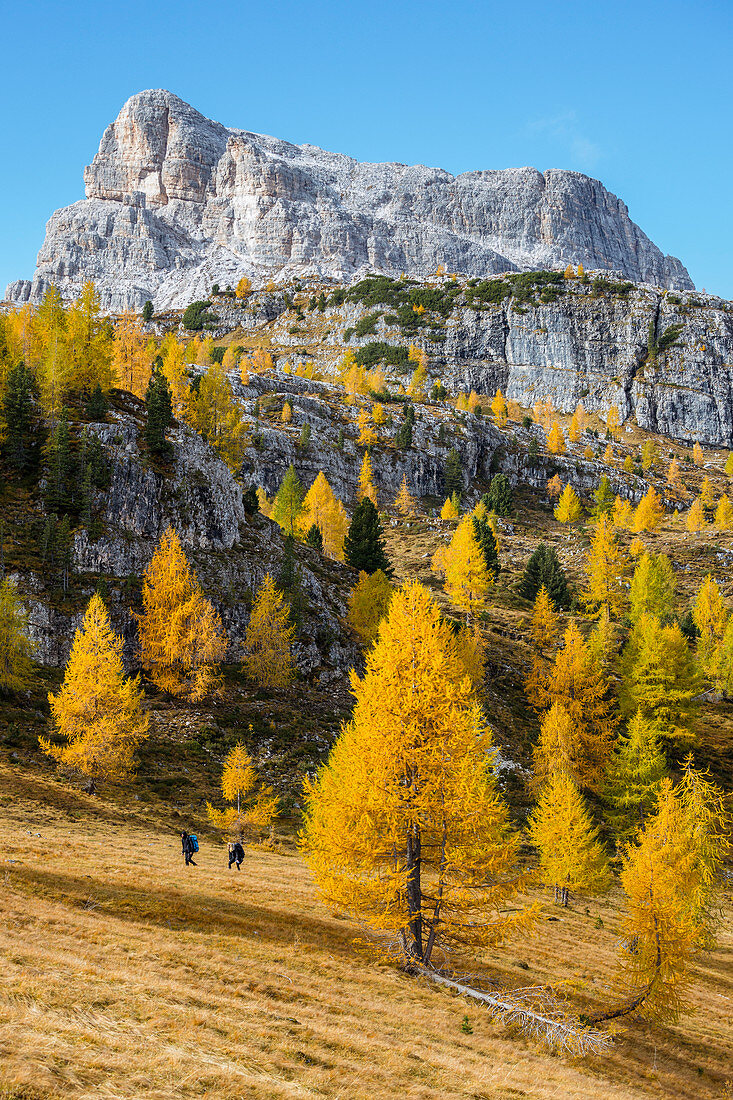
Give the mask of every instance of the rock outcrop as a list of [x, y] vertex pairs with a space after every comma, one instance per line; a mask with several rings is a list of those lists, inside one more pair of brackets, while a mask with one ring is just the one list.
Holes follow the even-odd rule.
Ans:
[[208, 294], [213, 283], [234, 284], [243, 273], [259, 282], [296, 276], [318, 276], [344, 281], [363, 270], [424, 275], [443, 264], [447, 270], [476, 275], [583, 263], [586, 268], [619, 269], [627, 278], [668, 288], [689, 289], [693, 285], [681, 261], [663, 254], [630, 218], [626, 206], [598, 181], [575, 172], [526, 168], [472, 172], [454, 176], [440, 169], [396, 164], [368, 164], [309, 145], [301, 146], [213, 123], [168, 91], [155, 90], [133, 95], [103, 136], [98, 153], [85, 173], [86, 198], [53, 214], [33, 280], [10, 284], [7, 295], [13, 301], [38, 300], [50, 283], [58, 286], [64, 296], [74, 296], [88, 278], [96, 282], [106, 309], [139, 308], [147, 298], [158, 308], [179, 307]]
[[[73, 565], [75, 583], [84, 589], [83, 603], [102, 582], [115, 627], [124, 636], [126, 663], [134, 666], [137, 632], [131, 607], [138, 607], [140, 578], [151, 557], [156, 544], [168, 524], [173, 524], [207, 595], [219, 611], [229, 639], [228, 661], [240, 660], [253, 598], [267, 572], [277, 579], [283, 566], [284, 544], [279, 527], [263, 516], [246, 517], [240, 486], [209, 445], [191, 430], [179, 427], [168, 432], [174, 447], [174, 462], [164, 470], [151, 465], [138, 448], [139, 424], [130, 415], [115, 415], [113, 423], [92, 425], [89, 430], [100, 436], [110, 467], [110, 486], [97, 494], [96, 507], [103, 533], [93, 541], [83, 527], [74, 536]], [[296, 549], [302, 619], [293, 647], [300, 673], [322, 683], [341, 680], [358, 658], [358, 648], [350, 633], [343, 628], [348, 594], [355, 578], [352, 571], [299, 544]], [[74, 634], [82, 619], [83, 607], [70, 616], [67, 607], [59, 609], [37, 576], [24, 573], [17, 578], [29, 604], [31, 633], [38, 661], [49, 666], [65, 664]]]

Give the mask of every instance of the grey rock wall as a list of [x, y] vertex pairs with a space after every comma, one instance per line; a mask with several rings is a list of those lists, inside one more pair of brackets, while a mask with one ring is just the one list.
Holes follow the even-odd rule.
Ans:
[[693, 286], [681, 261], [663, 254], [630, 218], [626, 206], [598, 181], [576, 172], [527, 168], [470, 172], [455, 177], [440, 169], [398, 164], [368, 164], [309, 145], [298, 146], [210, 121], [168, 91], [151, 90], [132, 96], [105, 134], [92, 164], [85, 171], [86, 198], [54, 213], [50, 219], [33, 280], [10, 284], [7, 297], [15, 301], [38, 300], [51, 282], [70, 298], [88, 278], [96, 283], [106, 309], [139, 308], [149, 297], [157, 308], [178, 307], [208, 295], [212, 283], [234, 284], [243, 273], [259, 281], [305, 275], [347, 280], [360, 270], [426, 275], [442, 263], [447, 270], [476, 275], [583, 263], [586, 268], [617, 269], [630, 279], [682, 290]]

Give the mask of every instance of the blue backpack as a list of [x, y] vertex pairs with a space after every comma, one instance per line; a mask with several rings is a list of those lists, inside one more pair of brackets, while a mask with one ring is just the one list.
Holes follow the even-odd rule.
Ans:
[[192, 843], [194, 853], [197, 853], [199, 850], [199, 845], [197, 837], [195, 834], [191, 834], [190, 839]]

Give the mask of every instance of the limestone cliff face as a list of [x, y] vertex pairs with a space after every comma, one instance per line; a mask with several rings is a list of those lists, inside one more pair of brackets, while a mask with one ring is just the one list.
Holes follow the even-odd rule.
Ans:
[[[125, 415], [111, 423], [90, 426], [101, 439], [111, 470], [111, 486], [98, 494], [97, 504], [105, 533], [93, 542], [83, 528], [76, 534], [73, 551], [74, 574], [91, 596], [101, 577], [109, 590], [107, 598], [115, 626], [124, 636], [127, 664], [134, 665], [137, 632], [131, 609], [140, 578], [164, 529], [173, 524], [207, 595], [219, 611], [229, 639], [228, 661], [240, 660], [252, 599], [267, 572], [278, 577], [283, 562], [283, 540], [278, 526], [260, 515], [248, 519], [242, 506], [242, 489], [213, 451], [197, 434], [179, 427], [168, 433], [174, 445], [174, 465], [164, 472], [147, 463], [138, 446], [139, 424]], [[323, 683], [341, 679], [358, 658], [358, 649], [350, 633], [343, 628], [347, 597], [354, 580], [352, 571], [300, 545], [297, 549], [303, 599], [303, 623], [295, 638], [294, 651], [300, 672]], [[23, 574], [17, 579], [28, 597], [31, 632], [39, 662], [57, 666], [66, 663], [75, 630], [80, 625], [83, 609], [73, 616], [59, 610], [45, 597], [38, 577]]]
[[182, 306], [209, 293], [212, 283], [233, 284], [244, 273], [259, 280], [296, 275], [349, 279], [360, 270], [425, 275], [442, 263], [448, 270], [474, 275], [583, 263], [586, 268], [618, 269], [629, 279], [682, 290], [693, 286], [686, 270], [677, 258], [664, 256], [629, 217], [627, 207], [596, 180], [574, 172], [526, 168], [472, 172], [454, 176], [440, 169], [396, 164], [367, 164], [308, 145], [301, 146], [213, 123], [166, 90], [133, 95], [105, 133], [94, 161], [85, 171], [86, 198], [52, 215], [33, 282], [21, 280], [7, 288], [11, 300], [38, 300], [50, 282], [71, 297], [86, 279], [95, 280], [107, 308], [139, 307], [150, 297], [157, 308]]

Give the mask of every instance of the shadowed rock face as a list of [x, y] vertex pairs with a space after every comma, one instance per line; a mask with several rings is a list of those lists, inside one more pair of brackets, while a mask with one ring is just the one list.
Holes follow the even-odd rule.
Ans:
[[451, 174], [439, 169], [395, 164], [367, 164], [308, 145], [301, 146], [213, 123], [168, 91], [154, 90], [133, 95], [105, 133], [94, 161], [85, 171], [86, 199], [56, 212], [50, 219], [33, 282], [22, 280], [8, 286], [9, 299], [37, 301], [51, 282], [70, 297], [90, 278], [97, 284], [106, 308], [139, 307], [150, 297], [157, 308], [182, 306], [209, 293], [212, 283], [234, 284], [243, 273], [259, 281], [296, 275], [348, 279], [363, 269], [424, 276], [442, 263], [447, 270], [473, 275], [583, 263], [586, 268], [619, 270], [629, 279], [675, 289], [693, 288], [687, 271], [675, 257], [665, 257], [629, 217], [626, 206], [597, 181], [575, 172], [526, 168]]

